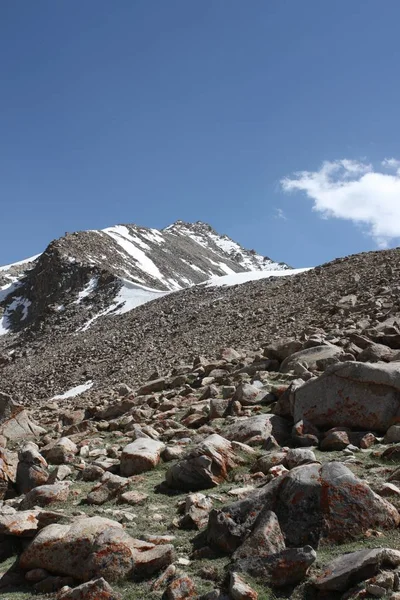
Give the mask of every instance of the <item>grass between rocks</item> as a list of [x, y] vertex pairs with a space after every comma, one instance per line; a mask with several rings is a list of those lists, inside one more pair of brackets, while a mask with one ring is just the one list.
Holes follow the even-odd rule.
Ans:
[[[193, 548], [192, 541], [198, 532], [178, 529], [174, 523], [178, 516], [178, 503], [186, 497], [186, 492], [173, 495], [158, 493], [157, 488], [164, 480], [169, 464], [162, 464], [155, 469], [134, 478], [128, 489], [148, 494], [147, 501], [133, 506], [119, 504], [115, 499], [97, 507], [84, 503], [88, 492], [94, 487], [95, 483], [76, 480], [71, 487], [71, 493], [67, 503], [51, 505], [53, 510], [61, 510], [67, 515], [73, 516], [84, 513], [90, 516], [102, 516], [118, 520], [118, 516], [113, 511], [123, 511], [134, 515], [133, 521], [124, 525], [127, 532], [134, 537], [141, 538], [146, 535], [172, 535], [176, 537], [172, 542], [176, 550], [178, 571], [189, 575], [195, 583], [198, 595], [221, 587], [226, 577], [229, 557], [189, 560]], [[356, 475], [372, 484], [388, 479], [381, 473], [391, 471], [398, 465], [385, 463], [374, 455], [374, 448], [368, 451], [356, 453], [349, 463], [343, 452], [322, 452], [315, 450], [316, 458], [322, 462], [337, 460], [345, 462]], [[337, 546], [321, 546], [317, 553], [317, 560], [311, 571], [311, 580], [335, 558], [346, 553], [362, 549], [386, 546], [400, 549], [400, 529], [389, 532], [385, 532], [378, 537], [371, 536]], [[234, 502], [236, 498], [228, 494], [231, 489], [254, 483], [246, 480], [251, 466], [262, 451], [257, 449], [257, 455], [251, 457], [243, 455], [244, 464], [234, 470], [229, 480], [215, 488], [202, 491], [213, 499], [214, 508]], [[292, 590], [270, 590], [264, 583], [245, 576], [245, 580], [259, 593], [258, 600], [282, 600], [288, 598], [295, 600], [312, 600], [315, 594], [309, 581]], [[136, 582], [123, 581], [113, 584], [113, 588], [121, 594], [123, 600], [159, 600], [164, 590], [156, 591], [151, 590], [152, 581]], [[0, 593], [3, 600], [24, 600], [54, 598], [54, 595], [34, 595], [31, 587], [27, 586]], [[13, 557], [0, 564], [0, 571], [4, 572], [11, 568], [17, 557]], [[388, 499], [400, 509], [400, 501], [392, 498]], [[182, 559], [189, 564], [179, 564]]]

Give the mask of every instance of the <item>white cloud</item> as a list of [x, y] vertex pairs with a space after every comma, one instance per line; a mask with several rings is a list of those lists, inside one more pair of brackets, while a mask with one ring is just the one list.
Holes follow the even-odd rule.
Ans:
[[392, 158], [382, 160], [381, 169], [374, 168], [371, 164], [346, 159], [324, 162], [318, 171], [306, 171], [298, 172], [281, 180], [282, 189], [287, 192], [298, 191], [305, 192], [308, 197], [314, 201], [313, 209], [326, 218], [332, 217], [350, 220], [359, 225], [366, 225], [368, 229], [368, 234], [372, 236], [380, 247], [387, 247], [390, 241], [400, 237], [400, 161]]
[[283, 210], [279, 208], [275, 208], [275, 218], [278, 219], [287, 220], [287, 218]]

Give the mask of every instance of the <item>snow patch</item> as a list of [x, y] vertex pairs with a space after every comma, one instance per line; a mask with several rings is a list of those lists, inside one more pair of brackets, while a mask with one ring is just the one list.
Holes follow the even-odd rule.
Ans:
[[219, 276], [214, 276], [204, 283], [198, 284], [209, 287], [232, 286], [242, 284], [251, 281], [260, 280], [265, 278], [276, 277], [282, 277], [294, 275], [310, 270], [310, 268], [300, 268], [298, 269], [287, 269], [279, 271], [275, 270], [267, 271], [251, 271], [239, 273], [218, 277]]
[[70, 398], [73, 398], [87, 391], [93, 387], [94, 383], [92, 380], [88, 380], [85, 384], [79, 385], [72, 388], [62, 394], [53, 396], [50, 400], [62, 400]]
[[25, 298], [19, 296], [17, 297], [13, 297], [13, 301], [8, 305], [3, 315], [0, 319], [0, 335], [4, 335], [9, 333], [11, 329], [11, 314], [18, 310], [22, 311], [21, 322], [27, 318], [29, 306], [32, 304], [31, 301]]
[[98, 277], [92, 277], [83, 289], [78, 295], [78, 299], [73, 303], [77, 304], [81, 303], [82, 300], [88, 296], [96, 289], [98, 282]]
[[122, 280], [122, 285], [115, 297], [113, 302], [110, 306], [93, 317], [82, 327], [77, 330], [80, 331], [85, 331], [89, 329], [92, 324], [100, 318], [107, 315], [112, 315], [112, 316], [124, 314], [141, 305], [161, 297], [171, 292], [157, 290], [140, 285], [127, 280]]

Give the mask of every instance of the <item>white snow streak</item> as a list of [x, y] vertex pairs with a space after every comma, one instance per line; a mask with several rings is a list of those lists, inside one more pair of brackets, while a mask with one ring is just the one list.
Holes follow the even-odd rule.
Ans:
[[88, 296], [96, 289], [98, 282], [98, 277], [92, 277], [83, 289], [78, 295], [78, 299], [73, 303], [79, 304], [84, 298]]
[[63, 399], [73, 398], [79, 395], [92, 388], [92, 387], [94, 383], [91, 379], [84, 384], [76, 386], [70, 389], [64, 393], [59, 395], [56, 395], [51, 398], [51, 400], [65, 400]]
[[152, 260], [140, 249], [136, 245], [149, 249], [149, 247], [137, 237], [130, 234], [126, 226], [117, 226], [104, 229], [103, 232], [113, 238], [125, 251], [129, 255], [136, 260], [140, 269], [154, 278], [164, 282], [164, 277]]
[[221, 276], [223, 277], [214, 276], [207, 281], [198, 285], [204, 285], [209, 287], [232, 286], [245, 283], [249, 281], [253, 281], [271, 277], [282, 277], [299, 274], [310, 269], [308, 268], [301, 268], [297, 269], [288, 269], [280, 271], [273, 270], [271, 271], [253, 271], [238, 273], [231, 275]]

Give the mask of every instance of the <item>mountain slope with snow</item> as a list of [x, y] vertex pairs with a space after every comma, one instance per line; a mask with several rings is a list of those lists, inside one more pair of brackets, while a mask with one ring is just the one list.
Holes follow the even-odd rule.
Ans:
[[226, 236], [218, 234], [210, 225], [201, 222], [191, 223], [178, 221], [162, 230], [151, 229], [131, 224], [109, 227], [102, 230], [93, 230], [70, 233], [50, 243], [43, 254], [0, 268], [0, 336], [28, 329], [35, 336], [47, 326], [61, 327], [73, 331], [86, 331], [95, 321], [107, 315], [118, 315], [163, 295], [220, 277], [231, 276], [245, 272], [285, 272], [289, 266], [271, 260], [243, 247]]

